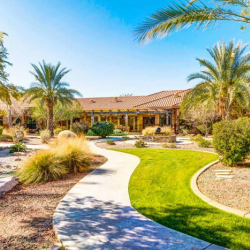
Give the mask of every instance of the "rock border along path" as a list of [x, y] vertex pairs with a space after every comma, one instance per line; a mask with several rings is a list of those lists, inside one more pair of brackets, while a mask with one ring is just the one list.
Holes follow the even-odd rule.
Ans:
[[129, 180], [133, 172], [140, 162], [139, 158], [135, 156], [119, 152], [102, 149], [95, 146], [93, 142], [89, 142], [92, 152], [107, 157], [108, 161], [99, 168], [95, 170], [85, 177], [75, 185], [61, 201], [56, 209], [53, 220], [55, 232], [67, 250], [94, 249], [123, 249], [132, 250], [143, 249], [200, 250], [221, 250], [226, 248], [217, 246], [185, 234], [176, 231], [163, 226], [145, 217], [137, 212], [131, 205], [128, 190]]

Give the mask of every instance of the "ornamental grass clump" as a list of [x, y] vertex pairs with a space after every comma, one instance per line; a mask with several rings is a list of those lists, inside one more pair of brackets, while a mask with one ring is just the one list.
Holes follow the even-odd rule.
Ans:
[[36, 154], [35, 154], [29, 158], [28, 159], [17, 173], [20, 182], [26, 184], [35, 184], [44, 183], [48, 181], [54, 181], [59, 179], [63, 177], [68, 173], [68, 169], [66, 167], [62, 162], [60, 158], [56, 157], [55, 156], [53, 152], [49, 151], [40, 151]]
[[51, 139], [51, 132], [49, 130], [45, 129], [46, 130], [41, 131], [40, 136], [41, 140], [41, 144], [42, 143], [48, 144], [50, 139]]
[[83, 172], [87, 169], [89, 168], [91, 162], [90, 159], [90, 154], [89, 149], [83, 137], [80, 137], [76, 138], [72, 138], [61, 140], [60, 139], [60, 144], [53, 148], [52, 151], [55, 155], [55, 156], [59, 158], [61, 162], [65, 167], [69, 173], [76, 173]]
[[227, 166], [235, 166], [240, 163], [244, 163], [246, 158], [250, 153], [250, 118], [241, 118], [237, 120], [228, 120], [219, 122], [213, 125], [213, 146], [216, 152], [220, 155], [220, 159], [222, 163], [223, 163]]

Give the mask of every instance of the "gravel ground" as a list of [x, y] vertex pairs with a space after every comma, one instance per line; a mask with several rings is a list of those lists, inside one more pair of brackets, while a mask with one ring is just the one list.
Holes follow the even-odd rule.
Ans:
[[[245, 211], [250, 212], [250, 162], [248, 162], [244, 165], [242, 165], [235, 167], [229, 167], [223, 166], [220, 162], [211, 167], [201, 174], [198, 180], [198, 186], [201, 192], [213, 200], [230, 207]], [[215, 170], [232, 170], [233, 179], [217, 179], [215, 175]]]
[[[107, 145], [106, 142], [98, 142], [95, 144], [99, 147], [109, 149], [116, 149], [114, 148], [120, 149], [131, 148], [135, 148], [134, 145], [135, 139], [134, 142], [131, 144], [124, 141], [115, 141], [115, 144], [117, 145]], [[194, 150], [206, 151], [213, 152], [214, 152], [214, 149], [212, 148], [204, 148], [198, 147], [197, 143], [193, 143], [193, 144], [184, 145], [180, 145], [176, 144], [176, 149]], [[160, 145], [162, 144], [147, 144], [146, 148], [152, 148], [165, 149]]]
[[32, 152], [33, 151], [26, 151], [28, 152], [24, 155], [17, 157], [19, 156], [13, 156], [13, 154], [9, 153], [9, 149], [5, 148], [7, 149], [2, 149], [0, 152], [0, 178], [5, 176], [10, 175], [20, 167], [20, 166], [25, 160]]
[[0, 198], [0, 250], [35, 250], [46, 249], [56, 243], [57, 241], [52, 225], [53, 214], [58, 203], [73, 186], [88, 173], [103, 164], [106, 160], [106, 158], [102, 156], [93, 156], [91, 168], [87, 172], [75, 175], [72, 175], [62, 180], [38, 185], [18, 185], [11, 191]]

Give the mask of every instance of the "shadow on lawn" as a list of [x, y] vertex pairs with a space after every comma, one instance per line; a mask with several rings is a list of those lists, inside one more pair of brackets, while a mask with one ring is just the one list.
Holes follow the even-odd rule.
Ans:
[[135, 250], [140, 249], [193, 249], [202, 250], [211, 244], [164, 227], [144, 217], [131, 207], [119, 205], [112, 202], [106, 202], [90, 197], [72, 199], [71, 196], [70, 203], [62, 201], [59, 208], [56, 212], [54, 218], [54, 224], [55, 228], [66, 248], [70, 246], [75, 249], [131, 249]]
[[[220, 219], [220, 213], [218, 209], [212, 208], [197, 207], [180, 204], [179, 203], [178, 207], [170, 207], [172, 206], [158, 208], [148, 207], [137, 207], [137, 209], [140, 213], [153, 220], [165, 226], [173, 229], [218, 245], [222, 245], [225, 247], [233, 249], [245, 250], [249, 249], [249, 243], [250, 237], [248, 233], [250, 230], [250, 219], [248, 223], [246, 218], [245, 226], [238, 225], [236, 220], [234, 227], [230, 229], [227, 226], [233, 222], [230, 219], [233, 215], [228, 214], [228, 221], [223, 221], [224, 223], [219, 224], [212, 221], [215, 220]], [[205, 220], [204, 218], [210, 218]]]

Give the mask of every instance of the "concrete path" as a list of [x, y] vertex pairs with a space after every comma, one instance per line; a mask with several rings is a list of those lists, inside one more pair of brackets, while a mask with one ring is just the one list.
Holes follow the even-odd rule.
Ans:
[[94, 153], [103, 155], [109, 159], [106, 163], [85, 177], [69, 191], [59, 204], [54, 215], [54, 227], [59, 238], [68, 250], [90, 249], [94, 250], [99, 249], [122, 249], [129, 250], [146, 249], [197, 250], [217, 250], [225, 248], [216, 246], [198, 239], [170, 229], [160, 225], [144, 217], [131, 207], [128, 191], [128, 186], [131, 175], [140, 162], [140, 159], [131, 155], [118, 152], [101, 149], [95, 146], [93, 142], [90, 142], [91, 149]]

